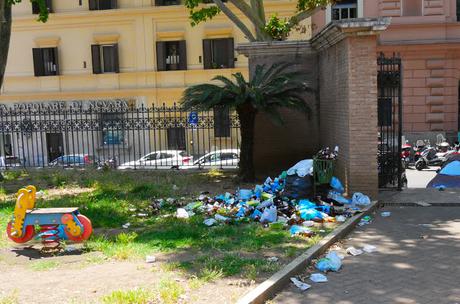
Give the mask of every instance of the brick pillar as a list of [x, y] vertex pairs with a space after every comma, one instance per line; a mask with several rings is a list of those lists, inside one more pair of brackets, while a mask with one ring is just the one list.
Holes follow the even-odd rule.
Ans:
[[339, 156], [336, 167], [336, 175], [342, 180], [348, 193], [361, 192], [376, 197], [378, 190], [377, 153], [378, 141], [377, 114], [377, 63], [376, 58], [377, 34], [388, 26], [390, 20], [384, 19], [359, 19], [331, 23], [322, 31], [312, 39], [312, 44], [319, 52], [320, 127], [320, 145], [324, 147], [328, 146], [332, 148], [337, 144], [340, 149]]

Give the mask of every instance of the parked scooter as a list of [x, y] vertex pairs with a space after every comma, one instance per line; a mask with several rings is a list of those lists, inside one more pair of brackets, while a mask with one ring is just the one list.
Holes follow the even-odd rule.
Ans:
[[407, 169], [409, 166], [411, 159], [411, 155], [412, 147], [411, 145], [406, 143], [406, 144], [403, 145], [401, 151], [401, 156], [403, 167]]
[[429, 146], [429, 142], [428, 142], [425, 140], [417, 140], [415, 144], [413, 149], [414, 151], [414, 162], [416, 163], [420, 157], [423, 151]]
[[443, 142], [436, 148], [431, 146], [427, 146], [425, 150], [421, 154], [419, 158], [415, 164], [415, 168], [420, 171], [431, 166], [442, 166], [447, 159], [450, 154], [456, 153], [456, 150], [450, 148], [450, 146], [447, 142]]

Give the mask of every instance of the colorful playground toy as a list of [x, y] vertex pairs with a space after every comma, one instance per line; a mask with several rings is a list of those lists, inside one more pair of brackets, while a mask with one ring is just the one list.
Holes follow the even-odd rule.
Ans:
[[[86, 217], [78, 212], [78, 208], [74, 207], [68, 208], [35, 208], [36, 194], [36, 188], [33, 186], [28, 186], [17, 191], [17, 197], [13, 219], [8, 223], [7, 230], [8, 237], [13, 241], [17, 243], [26, 243], [35, 237], [41, 238], [44, 247], [53, 248], [58, 248], [60, 244], [60, 240], [70, 240], [74, 242], [82, 242], [88, 239], [92, 233], [92, 228], [91, 221]], [[36, 230], [37, 225], [40, 229]]]

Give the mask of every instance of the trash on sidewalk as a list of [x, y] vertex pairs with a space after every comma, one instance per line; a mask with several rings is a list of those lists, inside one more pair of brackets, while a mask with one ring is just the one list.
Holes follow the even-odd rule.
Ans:
[[417, 202], [416, 203], [416, 204], [423, 207], [428, 207], [432, 205], [426, 202], [420, 201], [419, 201]]
[[335, 217], [337, 222], [344, 222], [346, 221], [346, 217], [341, 215]]
[[311, 285], [305, 283], [294, 277], [291, 277], [290, 279], [293, 284], [300, 289], [300, 290], [305, 291], [311, 287]]
[[332, 251], [327, 254], [325, 258], [320, 259], [316, 264], [316, 268], [320, 271], [325, 272], [331, 271], [335, 272], [339, 271], [342, 265], [342, 262], [340, 257], [336, 251]]
[[327, 282], [328, 280], [326, 276], [320, 273], [313, 273], [312, 275], [311, 273], [310, 280], [316, 283], [320, 283]]
[[122, 225], [122, 228], [127, 229], [129, 228], [131, 224], [129, 222], [127, 223]]
[[369, 197], [361, 193], [357, 192], [358, 193], [354, 193], [352, 199], [352, 204], [360, 206], [365, 206], [370, 205], [371, 202]]
[[362, 226], [370, 224], [372, 221], [372, 220], [371, 216], [364, 216], [360, 221], [358, 224], [358, 226]]
[[154, 263], [156, 261], [156, 257], [154, 256], [147, 255], [145, 259], [146, 263]]
[[385, 212], [382, 212], [381, 215], [383, 217], [387, 217], [391, 216], [391, 212], [387, 212], [389, 211]]
[[313, 231], [312, 231], [306, 227], [299, 226], [297, 225], [292, 225], [290, 229], [291, 236], [300, 235], [304, 236], [308, 236], [308, 237], [313, 235], [314, 234]]
[[363, 254], [363, 250], [355, 248], [355, 247], [352, 246], [348, 248], [347, 247], [346, 252], [351, 255], [356, 256]]
[[377, 247], [372, 245], [366, 245], [363, 247], [363, 251], [367, 253], [372, 253], [376, 251], [377, 251]]

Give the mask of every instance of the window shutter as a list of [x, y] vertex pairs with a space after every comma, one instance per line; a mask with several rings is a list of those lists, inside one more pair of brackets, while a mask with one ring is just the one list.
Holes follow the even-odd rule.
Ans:
[[97, 0], [89, 0], [89, 10], [96, 10], [98, 9]]
[[53, 12], [52, 1], [53, 0], [47, 0], [45, 1], [46, 5], [47, 8], [49, 13], [52, 13]]
[[54, 62], [56, 66], [56, 75], [60, 75], [59, 64], [58, 49], [56, 46], [54, 49], [53, 47]]
[[91, 45], [92, 60], [93, 74], [101, 74], [102, 72], [101, 67], [100, 50], [100, 46], [98, 45]]
[[186, 41], [184, 40], [180, 41], [179, 42], [179, 59], [180, 57], [179, 68], [181, 70], [187, 70], [187, 58], [186, 45]]
[[203, 39], [203, 61], [204, 69], [212, 69], [212, 40], [210, 39]]
[[115, 73], [119, 73], [120, 72], [119, 63], [119, 51], [118, 44], [114, 44], [113, 47], [113, 51], [114, 67], [114, 71]]
[[162, 6], [163, 4], [163, 0], [155, 0], [155, 6]]
[[158, 41], [157, 40], [156, 45], [157, 67], [157, 71], [165, 71], [166, 69], [166, 42], [162, 41]]
[[228, 40], [227, 38], [227, 45], [228, 63], [228, 68], [234, 68], [235, 66], [234, 55], [234, 40], [233, 38], [229, 38]]
[[34, 71], [34, 75], [37, 76], [44, 76], [44, 69], [43, 54], [41, 49], [39, 48], [34, 48], [32, 49], [33, 53]]
[[118, 0], [111, 0], [111, 9], [117, 9], [118, 8], [117, 1]]
[[37, 1], [33, 1], [35, 2], [32, 2], [32, 14], [39, 14], [40, 10], [39, 5]]

